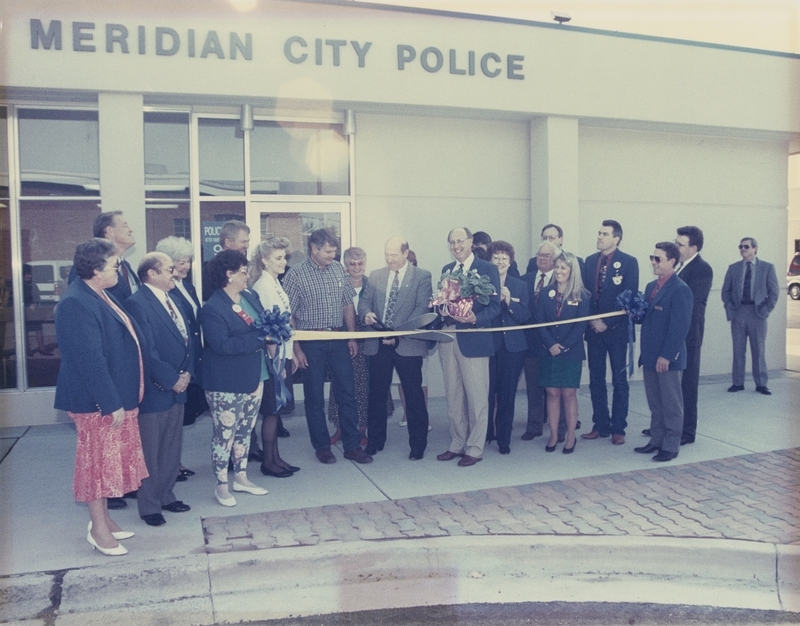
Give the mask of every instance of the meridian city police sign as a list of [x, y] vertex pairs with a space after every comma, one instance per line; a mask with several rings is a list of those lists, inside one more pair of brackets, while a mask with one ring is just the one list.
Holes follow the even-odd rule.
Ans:
[[[180, 53], [191, 58], [209, 58], [252, 61], [254, 57], [254, 44], [252, 32], [241, 34], [231, 31], [221, 36], [215, 29], [203, 33], [190, 28], [182, 32], [174, 28], [163, 26], [150, 28], [140, 25], [131, 28], [120, 23], [106, 23], [98, 27], [95, 22], [73, 21], [67, 31], [71, 33], [72, 51], [94, 53], [98, 52], [98, 38], [107, 53], [130, 54], [132, 47], [140, 55], [176, 56]], [[452, 48], [444, 51], [435, 46], [429, 46], [419, 50], [410, 44], [396, 44], [396, 70], [401, 71], [417, 64], [426, 72], [436, 73], [447, 68], [450, 75], [497, 77], [502, 75], [511, 80], [524, 80], [523, 68], [524, 56], [517, 54], [502, 55], [491, 51], [460, 50]], [[369, 53], [373, 48], [373, 42], [341, 39], [306, 38], [297, 35], [286, 38], [282, 46], [283, 57], [290, 63], [299, 64], [313, 61], [314, 65], [339, 67], [344, 63], [363, 68], [367, 67]], [[36, 50], [63, 50], [64, 30], [61, 20], [51, 20], [46, 24], [40, 19], [30, 19], [30, 48]], [[280, 54], [280, 47], [274, 51]]]

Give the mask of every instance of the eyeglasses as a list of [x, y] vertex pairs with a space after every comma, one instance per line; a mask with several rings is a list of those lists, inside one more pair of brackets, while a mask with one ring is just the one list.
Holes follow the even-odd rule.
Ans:
[[651, 262], [660, 263], [665, 260], [664, 259], [664, 258], [659, 256], [651, 255], [649, 258]]
[[121, 261], [118, 259], [113, 266], [106, 267], [101, 271], [109, 271], [113, 270], [114, 271], [118, 271], [121, 266]]
[[748, 244], [741, 244], [738, 246], [740, 250], [746, 250], [751, 248], [752, 247]]
[[548, 241], [553, 242], [560, 238], [556, 235], [543, 235], [541, 239], [543, 240], [541, 241]]
[[492, 261], [494, 262], [507, 263], [505, 264], [510, 263], [511, 260], [509, 256], [503, 255], [493, 255], [492, 257]]
[[552, 259], [554, 255], [551, 253], [537, 253], [536, 257], [538, 258], [547, 259]]

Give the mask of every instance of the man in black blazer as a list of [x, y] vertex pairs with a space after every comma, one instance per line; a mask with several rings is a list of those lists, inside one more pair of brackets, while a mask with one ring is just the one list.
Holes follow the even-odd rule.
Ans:
[[148, 525], [157, 526], [166, 523], [161, 511], [184, 512], [191, 508], [176, 498], [172, 490], [179, 472], [183, 427], [183, 405], [194, 365], [190, 358], [192, 338], [186, 321], [179, 306], [167, 294], [175, 285], [173, 277], [174, 265], [170, 257], [162, 252], [153, 252], [142, 257], [137, 274], [144, 285], [125, 302], [125, 307], [142, 329], [144, 340], [142, 348], [143, 358], [149, 359], [149, 375], [145, 381], [145, 393], [140, 405], [139, 426], [144, 456], [149, 475], [138, 490], [137, 500], [139, 515]]
[[[442, 365], [452, 441], [447, 451], [436, 456], [439, 461], [448, 461], [460, 456], [459, 466], [468, 467], [481, 461], [488, 424], [489, 359], [494, 353], [494, 342], [490, 333], [458, 333], [454, 342], [440, 344], [439, 351]], [[465, 316], [443, 316], [445, 328], [467, 329], [491, 327], [492, 322], [500, 313], [500, 282], [497, 267], [491, 263], [477, 258], [472, 251], [472, 235], [468, 228], [455, 228], [448, 234], [448, 244], [455, 261], [443, 267], [442, 272], [467, 273], [475, 271], [480, 275], [489, 277], [495, 292], [485, 305], [475, 302], [472, 311]]]
[[689, 287], [693, 295], [693, 308], [690, 328], [686, 339], [687, 355], [687, 362], [681, 382], [684, 405], [684, 419], [681, 445], [694, 443], [696, 437], [698, 390], [706, 306], [713, 279], [713, 268], [699, 255], [704, 243], [703, 231], [695, 226], [685, 226], [677, 229], [677, 235], [675, 242], [680, 252], [680, 262], [677, 274]]
[[757, 241], [751, 237], [746, 237], [740, 240], [739, 250], [743, 260], [729, 266], [725, 276], [721, 294], [727, 318], [731, 323], [733, 347], [732, 385], [728, 389], [729, 393], [744, 390], [744, 379], [747, 341], [750, 340], [752, 355], [752, 372], [756, 387], [756, 391], [764, 395], [772, 395], [767, 386], [768, 374], [765, 353], [767, 318], [777, 303], [779, 289], [774, 265], [756, 258], [757, 252]]
[[[629, 387], [626, 370], [629, 342], [628, 320], [623, 316], [592, 320], [586, 332], [588, 363], [590, 378], [590, 390], [593, 409], [593, 430], [580, 437], [591, 440], [611, 436], [613, 445], [624, 445], [629, 403]], [[597, 241], [597, 252], [587, 257], [582, 270], [584, 287], [591, 292], [590, 314], [594, 315], [617, 311], [616, 300], [619, 294], [626, 290], [637, 293], [639, 282], [639, 267], [636, 258], [621, 251], [619, 247], [623, 234], [621, 225], [615, 220], [604, 220], [598, 232]], [[613, 391], [611, 412], [608, 405], [606, 374], [606, 361], [610, 361]]]

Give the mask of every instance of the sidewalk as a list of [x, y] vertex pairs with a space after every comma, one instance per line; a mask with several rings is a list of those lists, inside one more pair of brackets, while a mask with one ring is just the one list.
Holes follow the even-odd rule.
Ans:
[[[776, 371], [769, 383], [775, 395], [766, 398], [749, 390], [729, 395], [725, 376], [701, 380], [699, 436], [695, 444], [683, 447], [677, 461], [661, 465], [631, 450], [647, 441], [638, 433], [649, 424], [642, 384], [633, 382], [627, 444], [617, 447], [607, 440], [579, 441], [574, 455], [545, 454], [545, 440], [520, 441], [525, 413], [524, 393], [519, 396], [511, 455], [500, 456], [495, 445], [486, 448], [483, 463], [469, 469], [434, 459], [449, 443], [445, 407], [442, 399], [431, 400], [432, 429], [425, 460], [408, 462], [407, 433], [392, 420], [386, 449], [365, 467], [342, 460], [329, 467], [315, 461], [302, 415], [286, 421], [293, 437], [280, 441], [283, 457], [304, 469], [290, 479], [267, 479], [251, 467], [250, 478], [271, 490], [265, 498], [237, 494], [238, 507], [225, 510], [214, 502], [208, 458], [209, 418], [185, 430], [183, 463], [198, 474], [176, 487], [177, 496], [193, 507], [189, 514], [168, 514], [166, 526], [152, 529], [139, 520], [134, 503], [112, 515], [123, 528], [136, 531], [125, 558], [111, 559], [92, 552], [85, 540], [86, 509], [70, 499], [75, 432], [69, 424], [0, 432], [0, 458], [13, 445], [0, 464], [0, 496], [3, 502], [0, 550], [0, 620], [40, 618], [25, 624], [100, 623], [124, 614], [126, 623], [153, 623], [168, 617], [176, 622], [204, 624], [385, 607], [465, 602], [592, 601], [681, 603], [800, 612], [800, 427], [796, 416], [800, 374]], [[579, 402], [585, 429], [590, 426], [588, 390], [582, 389]]]

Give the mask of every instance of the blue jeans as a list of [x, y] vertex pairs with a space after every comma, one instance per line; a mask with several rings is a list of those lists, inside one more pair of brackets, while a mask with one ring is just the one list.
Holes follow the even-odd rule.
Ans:
[[336, 391], [342, 440], [345, 451], [355, 450], [361, 437], [357, 427], [358, 419], [354, 388], [353, 368], [347, 341], [342, 340], [304, 341], [302, 347], [309, 365], [302, 373], [305, 399], [305, 410], [311, 443], [315, 450], [330, 448], [330, 436], [325, 418], [324, 401], [324, 386], [326, 369]]
[[[587, 334], [587, 348], [591, 398], [593, 410], [593, 430], [604, 436], [611, 434], [625, 434], [629, 403], [629, 387], [626, 369], [626, 360], [628, 348], [627, 335], [617, 332], [594, 333], [591, 329]], [[606, 377], [606, 363], [607, 357], [611, 365], [613, 391], [611, 412], [609, 413]]]

